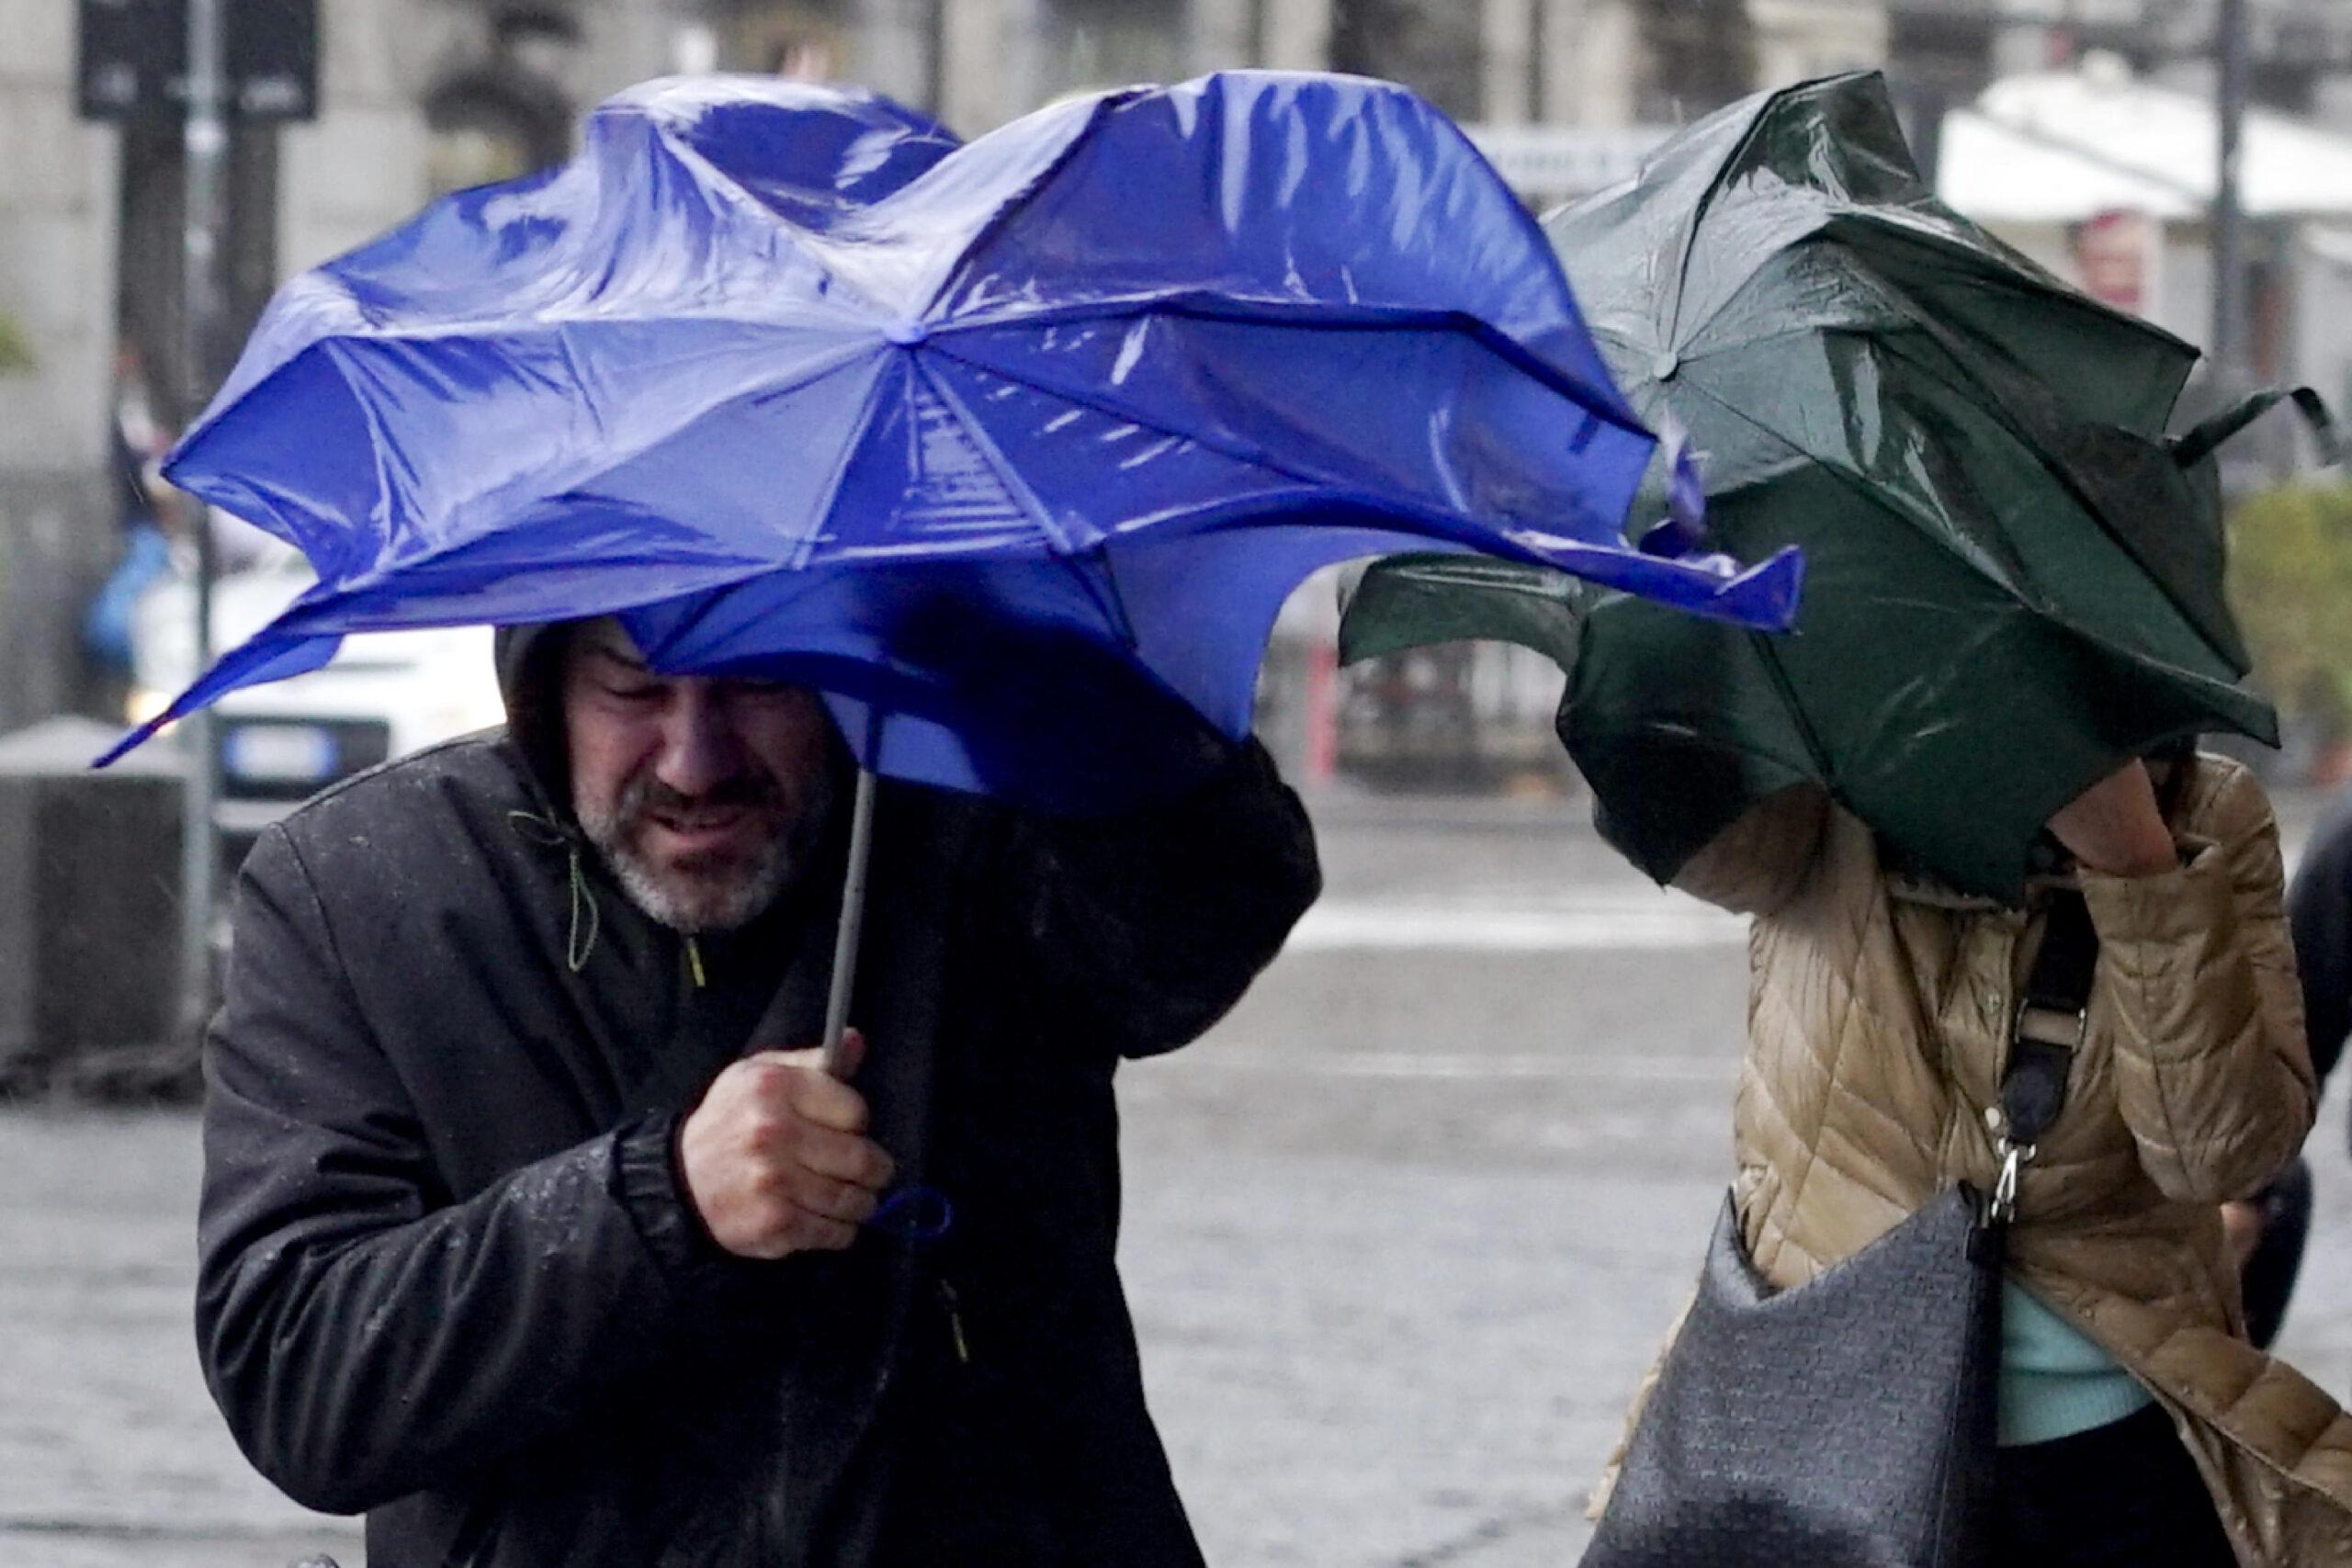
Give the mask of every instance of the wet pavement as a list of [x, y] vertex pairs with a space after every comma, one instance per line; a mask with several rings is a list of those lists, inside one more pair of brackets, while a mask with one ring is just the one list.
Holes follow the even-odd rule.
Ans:
[[[1123, 1077], [1129, 1180], [1124, 1262], [1152, 1394], [1178, 1478], [1212, 1563], [1348, 1568], [1511, 1568], [1571, 1562], [1586, 1538], [1582, 1495], [1615, 1434], [1624, 1401], [1689, 1283], [1727, 1174], [1727, 1119], [1745, 988], [1738, 922], [1650, 887], [1611, 857], [1568, 808], [1331, 802], [1318, 809], [1330, 889], [1286, 953], [1231, 1018], [1194, 1048]], [[0, 1568], [277, 1568], [313, 1551], [360, 1563], [356, 1524], [300, 1511], [246, 1469], [212, 1411], [196, 1373], [187, 1319], [197, 1147], [190, 1114], [0, 1111]], [[2352, 1384], [2352, 1177], [2340, 1095], [2313, 1139], [2321, 1221], [2285, 1349], [2330, 1389]]]

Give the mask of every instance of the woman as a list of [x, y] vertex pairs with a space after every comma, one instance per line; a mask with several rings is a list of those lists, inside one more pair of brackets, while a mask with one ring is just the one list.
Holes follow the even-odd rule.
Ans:
[[1878, 1237], [1956, 1179], [1989, 1191], [1998, 1168], [1994, 1121], [2017, 999], [2042, 930], [2037, 905], [2054, 885], [2079, 885], [2099, 941], [2086, 1021], [2061, 1114], [2023, 1174], [2004, 1299], [1996, 1548], [1988, 1561], [2009, 1566], [2133, 1563], [2135, 1567], [2352, 1563], [2352, 1422], [2303, 1377], [2247, 1344], [2220, 1205], [2256, 1191], [2300, 1147], [2315, 1097], [2283, 913], [2277, 830], [2260, 788], [2233, 761], [2186, 752], [2152, 771], [2136, 761], [2090, 789], [2050, 820], [2050, 855], [2023, 911], [1952, 892], [1889, 866], [1872, 830], [1810, 788], [1785, 792], [1744, 816], [1689, 864], [1677, 884], [1731, 909], [1753, 913], [1749, 1043], [1736, 1106], [1736, 1201], [1755, 1264], [1776, 1287], [1796, 1286]]

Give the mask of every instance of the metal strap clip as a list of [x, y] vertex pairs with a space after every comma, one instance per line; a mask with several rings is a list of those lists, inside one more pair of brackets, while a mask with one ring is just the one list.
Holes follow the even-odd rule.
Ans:
[[2022, 1166], [2034, 1158], [2038, 1151], [2035, 1145], [2013, 1145], [2003, 1135], [1996, 1141], [1995, 1151], [2002, 1163], [1986, 1214], [1987, 1223], [2006, 1225], [2015, 1217]]
[[2019, 1002], [2013, 1022], [2012, 1038], [2050, 1045], [2071, 1052], [2080, 1049], [2087, 1034], [2087, 1006], [2072, 1010], [2040, 1005], [2029, 997]]

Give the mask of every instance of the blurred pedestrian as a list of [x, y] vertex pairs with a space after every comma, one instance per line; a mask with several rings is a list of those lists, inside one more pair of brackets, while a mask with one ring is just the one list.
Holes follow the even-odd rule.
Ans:
[[1748, 1255], [1771, 1288], [1787, 1291], [1855, 1255], [1958, 1181], [1991, 1192], [2000, 1170], [2004, 1080], [2025, 1046], [2020, 1002], [2059, 898], [2077, 890], [2094, 942], [2080, 1025], [2057, 1030], [2062, 1100], [2021, 1172], [2000, 1296], [1997, 1425], [1984, 1561], [2013, 1566], [2132, 1563], [2143, 1568], [2352, 1562], [2352, 1423], [2301, 1376], [2248, 1344], [2222, 1204], [2255, 1194], [2293, 1156], [2309, 1124], [2316, 1091], [2301, 1031], [2274, 821], [2258, 786], [2237, 763], [2183, 751], [2151, 764], [2133, 761], [2052, 817], [2026, 908], [1962, 894], [1890, 865], [1875, 832], [1807, 784], [1755, 807], [1687, 864], [1678, 884], [1727, 908], [1752, 913], [1750, 1037], [1735, 1115], [1737, 1217]]
[[[1192, 796], [1119, 818], [1044, 822], [971, 797], [883, 784], [865, 945], [853, 1010], [864, 1062], [836, 1081], [802, 1051], [823, 1014], [845, 856], [847, 755], [814, 694], [793, 686], [655, 674], [610, 620], [501, 635], [509, 724], [343, 783], [263, 834], [240, 879], [225, 1005], [209, 1038], [198, 1322], [205, 1375], [246, 1453], [298, 1501], [367, 1513], [369, 1568], [646, 1568], [651, 1564], [1196, 1564], [1201, 1561], [1148, 1416], [1114, 1258], [1120, 1201], [1113, 1075], [1120, 1058], [1178, 1047], [1207, 1027], [1271, 957], [1318, 885], [1306, 818], [1254, 745]], [[928, 1193], [953, 1205], [946, 1229], [893, 1223]]]
[[[2322, 1085], [2335, 1069], [2352, 1033], [2352, 791], [2336, 796], [2315, 826], [2304, 848], [2287, 900], [2303, 1003], [2306, 1038], [2315, 1073]], [[2295, 1190], [2290, 1189], [2273, 1202], [2284, 1211], [2282, 1223], [2264, 1227], [2251, 1214], [2245, 1222], [2276, 1254], [2285, 1244], [2272, 1238], [2282, 1231], [2291, 1238], [2296, 1219]], [[2309, 1179], [2305, 1172], [2301, 1186], [2302, 1224], [2309, 1222]], [[2284, 1314], [2284, 1289], [2293, 1283], [2289, 1270], [2280, 1290], [2279, 1311]]]
[[136, 604], [148, 587], [172, 570], [170, 537], [176, 527], [175, 510], [180, 498], [160, 477], [160, 462], [170, 444], [170, 435], [157, 415], [138, 348], [127, 341], [117, 350], [114, 404], [108, 424], [109, 477], [115, 498], [120, 542], [116, 563], [83, 614], [82, 644], [90, 667], [103, 689], [96, 706], [119, 717], [130, 685], [134, 660], [133, 636]]

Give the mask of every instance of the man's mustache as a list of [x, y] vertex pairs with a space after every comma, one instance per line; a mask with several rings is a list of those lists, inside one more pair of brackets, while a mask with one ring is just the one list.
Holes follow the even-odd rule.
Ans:
[[698, 794], [689, 795], [672, 788], [648, 774], [633, 780], [624, 790], [617, 804], [619, 818], [628, 820], [647, 812], [678, 814], [743, 807], [756, 809], [782, 807], [785, 795], [777, 780], [763, 772], [746, 772], [732, 776]]

